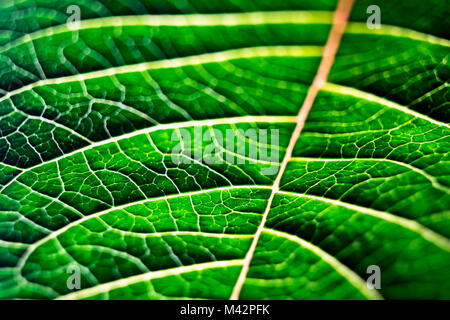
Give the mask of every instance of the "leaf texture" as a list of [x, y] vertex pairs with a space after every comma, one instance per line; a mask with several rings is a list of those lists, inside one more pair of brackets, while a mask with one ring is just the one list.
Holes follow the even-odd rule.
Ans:
[[[301, 299], [450, 299], [450, 136], [448, 98], [450, 40], [445, 1], [356, 0], [266, 1], [141, 0], [137, 1], [27, 0], [0, 3], [0, 231], [0, 299]], [[182, 132], [189, 132], [191, 140], [182, 142], [185, 152], [206, 154], [211, 143], [221, 146], [229, 157], [211, 165], [194, 159], [188, 163], [174, 161], [174, 149]], [[243, 135], [222, 145], [212, 133], [209, 140], [199, 143], [204, 132], [244, 132], [249, 129], [279, 131], [279, 143], [262, 142]], [[382, 29], [368, 29], [366, 7], [376, 4], [381, 8]], [[367, 268], [374, 264], [381, 269], [381, 288], [373, 291], [366, 286]], [[67, 24], [67, 7], [74, 4], [81, 8], [82, 19], [79, 28], [73, 29]], [[81, 269], [81, 290], [67, 288], [68, 268], [74, 264]], [[274, 160], [263, 160], [248, 151], [252, 149], [280, 156]], [[233, 147], [239, 143], [245, 146], [245, 154], [236, 154]], [[264, 174], [266, 168], [275, 168], [275, 174]], [[179, 159], [189, 160], [187, 154], [178, 154]]]

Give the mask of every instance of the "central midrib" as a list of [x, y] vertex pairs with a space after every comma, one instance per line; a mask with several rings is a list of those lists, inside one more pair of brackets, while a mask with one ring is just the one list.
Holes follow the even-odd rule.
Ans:
[[296, 126], [292, 135], [279, 171], [271, 189], [272, 189], [266, 208], [250, 247], [245, 257], [241, 271], [233, 290], [230, 299], [235, 300], [239, 299], [240, 294], [248, 273], [250, 265], [260, 237], [263, 230], [275, 195], [279, 190], [280, 182], [289, 161], [292, 155], [294, 147], [301, 133], [310, 110], [319, 91], [325, 85], [338, 48], [347, 23], [354, 0], [339, 0], [337, 8], [334, 15], [332, 27], [326, 44], [323, 51], [323, 55], [316, 75], [311, 85], [308, 90], [307, 95], [299, 112], [296, 118]]

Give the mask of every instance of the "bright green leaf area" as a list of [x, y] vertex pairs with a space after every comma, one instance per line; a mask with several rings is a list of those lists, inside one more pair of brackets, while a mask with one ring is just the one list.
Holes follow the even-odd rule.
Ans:
[[[0, 5], [0, 125], [0, 299], [230, 299], [258, 228], [261, 232], [239, 299], [450, 299], [450, 120], [448, 91], [450, 44], [445, 1], [356, 0], [327, 81], [316, 97], [277, 188], [273, 187], [293, 134], [298, 113], [317, 72], [332, 25], [337, 1], [271, 1], [141, 0], [137, 1], [75, 0], [3, 1]], [[368, 29], [366, 8], [373, 3], [381, 8], [382, 29]], [[68, 28], [66, 8], [73, 4], [80, 6], [82, 19], [79, 30]], [[368, 267], [374, 265], [381, 269], [381, 289], [367, 288]], [[277, 130], [279, 141], [255, 139], [248, 131]], [[79, 267], [81, 289], [68, 288], [69, 268]], [[221, 161], [207, 162], [212, 146], [223, 153]], [[235, 152], [239, 144], [244, 153]]]

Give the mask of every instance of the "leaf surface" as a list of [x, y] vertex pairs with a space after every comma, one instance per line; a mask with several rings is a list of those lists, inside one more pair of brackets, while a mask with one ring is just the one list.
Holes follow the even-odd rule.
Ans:
[[[0, 175], [0, 299], [382, 299], [450, 299], [450, 139], [448, 89], [450, 43], [444, 1], [354, 1], [262, 1], [157, 1], [68, 1], [25, 0], [0, 3]], [[223, 149], [227, 158], [213, 164], [188, 158], [195, 154], [207, 155], [211, 144]], [[366, 24], [368, 5], [381, 7], [382, 29], [369, 29]], [[68, 5], [79, 5], [83, 18], [77, 30], [66, 25]], [[244, 135], [250, 129], [280, 132], [278, 144]], [[381, 268], [381, 288], [373, 291], [366, 286], [369, 265]], [[81, 271], [81, 290], [67, 288], [68, 269], [75, 264]], [[182, 141], [183, 154], [173, 154], [184, 131], [191, 137]], [[268, 160], [254, 155], [251, 150], [279, 156]], [[239, 133], [236, 141], [227, 137], [227, 132]], [[236, 153], [235, 146], [245, 146], [245, 153]], [[415, 3], [411, 15], [401, 14]]]

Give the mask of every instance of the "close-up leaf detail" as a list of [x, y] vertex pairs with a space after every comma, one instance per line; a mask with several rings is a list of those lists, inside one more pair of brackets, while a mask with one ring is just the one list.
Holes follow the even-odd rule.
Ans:
[[[448, 2], [441, 0], [276, 0], [0, 0], [0, 299], [450, 299], [450, 109], [449, 104], [450, 52]], [[228, 157], [213, 163], [190, 158], [189, 154], [206, 154], [213, 143]], [[244, 135], [249, 129], [279, 133], [277, 143]], [[381, 9], [381, 25], [369, 28], [367, 8], [373, 4]], [[70, 289], [66, 283], [73, 265], [81, 269], [80, 289]], [[367, 286], [371, 265], [382, 271], [379, 289]], [[70, 5], [79, 8], [82, 17], [77, 26], [68, 22]], [[222, 144], [214, 134], [220, 131], [226, 141], [231, 130], [237, 138]], [[192, 138], [182, 140], [183, 153], [174, 154], [183, 132]], [[244, 145], [245, 154], [236, 154], [235, 144]], [[265, 159], [250, 151], [278, 156]], [[208, 142], [201, 138], [206, 131], [211, 133]]]

